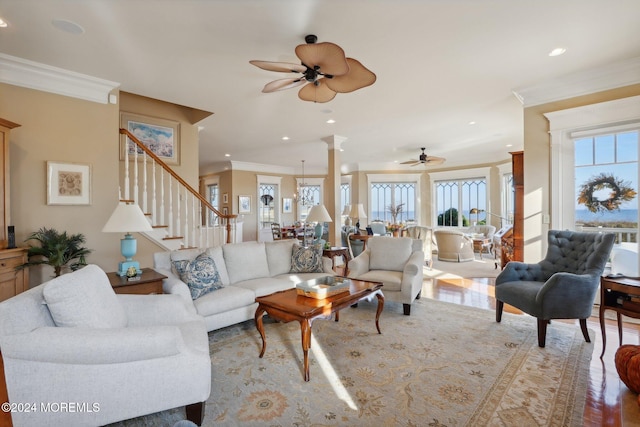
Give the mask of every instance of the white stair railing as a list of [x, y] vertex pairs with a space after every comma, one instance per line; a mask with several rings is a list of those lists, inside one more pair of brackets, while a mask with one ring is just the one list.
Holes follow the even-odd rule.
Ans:
[[[155, 231], [144, 234], [167, 249], [214, 246], [236, 241], [236, 215], [224, 215], [218, 211], [201, 195], [126, 129], [120, 129], [120, 136], [125, 145], [124, 166], [121, 171], [121, 196], [124, 200], [138, 204], [149, 219]], [[210, 224], [211, 212], [217, 220], [215, 224]], [[133, 167], [129, 166], [133, 161]]]

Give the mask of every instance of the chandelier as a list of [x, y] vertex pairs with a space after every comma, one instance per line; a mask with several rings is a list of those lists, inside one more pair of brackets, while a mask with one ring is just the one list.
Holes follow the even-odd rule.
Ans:
[[305, 179], [304, 164], [305, 160], [302, 160], [302, 177], [301, 184], [298, 185], [296, 191], [294, 198], [300, 205], [305, 206], [312, 206], [315, 204], [312, 189], [306, 186]]

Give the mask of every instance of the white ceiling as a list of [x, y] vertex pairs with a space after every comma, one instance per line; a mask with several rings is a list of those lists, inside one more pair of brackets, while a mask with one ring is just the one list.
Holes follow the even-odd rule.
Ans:
[[[513, 92], [562, 78], [566, 75], [640, 57], [640, 0], [251, 0], [0, 0], [0, 15], [10, 26], [0, 30], [0, 52], [120, 83], [121, 90], [215, 113], [200, 123], [200, 173], [217, 169], [228, 160], [291, 167], [298, 173], [303, 158], [308, 172], [327, 170], [327, 146], [323, 139], [335, 135], [346, 138], [342, 160], [348, 170], [395, 169], [417, 169], [393, 164], [418, 157], [420, 147], [426, 147], [428, 154], [448, 159], [441, 168], [507, 160], [509, 151], [523, 149], [522, 105]], [[266, 82], [287, 76], [250, 66], [249, 59], [298, 62], [293, 50], [309, 34], [316, 34], [319, 41], [333, 41], [377, 75], [375, 85], [347, 94], [339, 94], [330, 103], [316, 104], [299, 100], [296, 89], [267, 94], [260, 93]], [[84, 34], [70, 34], [52, 26], [53, 19], [73, 21], [84, 28]], [[558, 58], [547, 55], [555, 47], [565, 47], [567, 52]]]

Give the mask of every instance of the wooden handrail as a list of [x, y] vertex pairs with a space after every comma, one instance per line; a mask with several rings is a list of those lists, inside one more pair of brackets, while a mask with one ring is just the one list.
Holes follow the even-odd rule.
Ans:
[[233, 214], [229, 214], [225, 215], [218, 211], [208, 200], [192, 187], [177, 174], [161, 159], [126, 129], [120, 128], [118, 133], [125, 135], [158, 164], [177, 181], [183, 186], [205, 206], [212, 211], [219, 217], [227, 219], [226, 223], [227, 233], [227, 243], [230, 243], [231, 229], [231, 225], [229, 219], [237, 218], [237, 215]]

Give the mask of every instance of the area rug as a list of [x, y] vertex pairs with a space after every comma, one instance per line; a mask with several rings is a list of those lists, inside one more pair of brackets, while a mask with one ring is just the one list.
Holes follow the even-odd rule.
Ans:
[[[554, 322], [548, 328], [546, 348], [537, 347], [536, 322], [534, 318], [504, 313], [502, 323], [496, 323], [493, 311], [471, 308], [422, 298], [413, 304], [411, 316], [403, 316], [401, 304], [387, 303], [380, 319], [382, 334], [377, 333], [374, 323], [376, 302], [361, 302], [358, 307], [342, 310], [339, 322], [317, 319], [313, 324], [309, 382], [303, 381], [300, 325], [296, 322], [286, 323], [265, 322], [267, 345], [264, 358], [259, 358], [261, 340], [252, 321], [209, 333], [212, 368], [212, 392], [206, 406], [204, 426], [512, 426], [581, 426], [588, 372], [594, 344], [585, 343], [578, 326]], [[179, 408], [115, 424], [122, 426], [171, 426], [184, 416], [184, 409]]]

